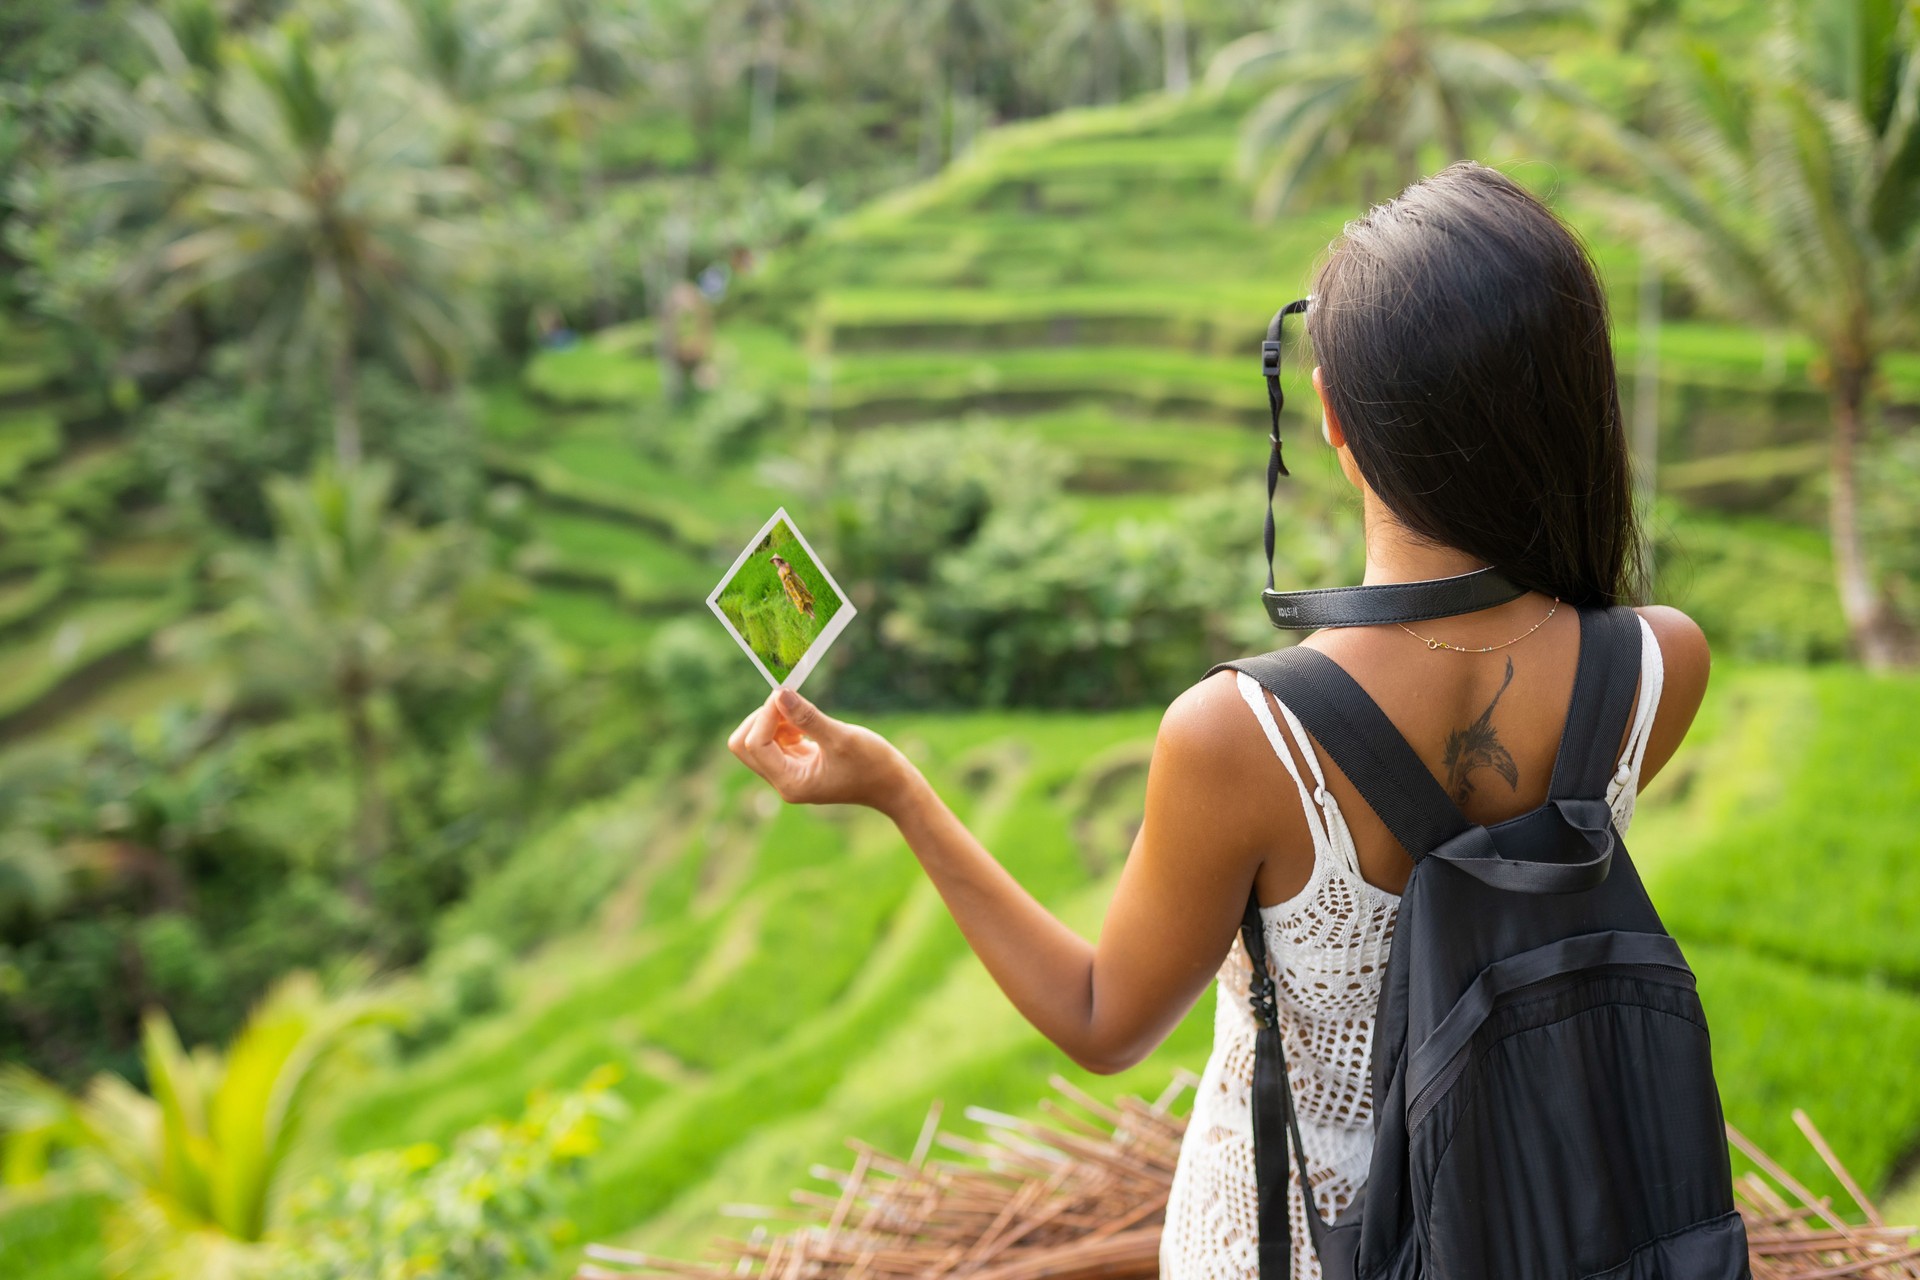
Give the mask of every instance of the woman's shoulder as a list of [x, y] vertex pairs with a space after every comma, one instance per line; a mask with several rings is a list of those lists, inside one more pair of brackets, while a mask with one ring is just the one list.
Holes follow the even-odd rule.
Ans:
[[1655, 638], [1661, 659], [1662, 687], [1654, 721], [1648, 736], [1646, 754], [1639, 778], [1643, 787], [1675, 753], [1698, 712], [1709, 680], [1711, 652], [1703, 631], [1693, 619], [1674, 606], [1653, 604], [1635, 607]]

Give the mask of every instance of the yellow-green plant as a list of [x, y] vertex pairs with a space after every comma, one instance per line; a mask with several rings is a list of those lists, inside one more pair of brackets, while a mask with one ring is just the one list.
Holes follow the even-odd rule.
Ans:
[[266, 1258], [260, 1242], [270, 1226], [278, 1196], [296, 1169], [296, 1150], [309, 1107], [332, 1068], [366, 1027], [399, 1019], [398, 1007], [367, 992], [330, 1000], [311, 973], [288, 975], [267, 994], [223, 1054], [207, 1046], [185, 1050], [165, 1012], [152, 1010], [144, 1021], [141, 1056], [152, 1094], [143, 1093], [115, 1073], [101, 1073], [76, 1097], [21, 1065], [0, 1068], [0, 1127], [42, 1135], [68, 1148], [118, 1199], [111, 1221], [110, 1267], [117, 1276], [213, 1280], [250, 1275]]
[[551, 1273], [559, 1246], [572, 1232], [563, 1211], [566, 1195], [601, 1144], [601, 1123], [625, 1115], [628, 1108], [610, 1091], [620, 1072], [609, 1064], [594, 1071], [580, 1089], [559, 1095], [536, 1091], [519, 1121], [491, 1121], [463, 1132], [445, 1149], [425, 1143], [364, 1154], [331, 1169], [288, 1197], [285, 1221], [273, 1239], [278, 1249], [268, 1280], [362, 1280], [367, 1277], [431, 1277], [435, 1280], [514, 1280]]

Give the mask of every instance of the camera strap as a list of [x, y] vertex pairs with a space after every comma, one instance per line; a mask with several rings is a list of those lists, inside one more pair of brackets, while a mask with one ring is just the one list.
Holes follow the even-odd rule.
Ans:
[[1262, 601], [1274, 627], [1299, 630], [1418, 621], [1469, 612], [1507, 602], [1527, 591], [1491, 566], [1446, 578], [1289, 591], [1275, 590], [1274, 562], [1276, 531], [1273, 507], [1279, 476], [1290, 475], [1281, 454], [1280, 421], [1285, 398], [1280, 381], [1282, 320], [1288, 315], [1305, 312], [1313, 300], [1311, 295], [1282, 307], [1271, 319], [1262, 347], [1262, 374], [1266, 382], [1272, 423], [1268, 467], [1264, 546], [1268, 570]]

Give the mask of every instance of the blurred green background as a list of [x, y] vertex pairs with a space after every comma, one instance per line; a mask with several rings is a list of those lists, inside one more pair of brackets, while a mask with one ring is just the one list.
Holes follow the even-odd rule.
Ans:
[[[1603, 270], [1660, 599], [1701, 621], [1717, 659], [1698, 727], [1641, 802], [1630, 845], [1702, 981], [1729, 1117], [1822, 1192], [1840, 1193], [1788, 1120], [1804, 1106], [1870, 1192], [1920, 1217], [1920, 674], [1920, 37], [1913, 0], [1602, 0], [1598, 3], [1200, 0], [8, 0], [0, 38], [0, 1276], [375, 1277], [563, 1276], [596, 1238], [691, 1257], [739, 1202], [777, 1203], [849, 1135], [905, 1150], [934, 1098], [1030, 1113], [1058, 1070], [1099, 1096], [1155, 1093], [1209, 1049], [1211, 994], [1147, 1063], [1113, 1078], [1073, 1070], [995, 990], [891, 826], [867, 811], [784, 809], [723, 747], [764, 684], [702, 604], [746, 537], [785, 504], [860, 610], [808, 693], [899, 741], [1026, 886], [1091, 936], [1137, 825], [1159, 713], [1213, 661], [1276, 643], [1257, 601], [1266, 408], [1253, 353], [1272, 309], [1301, 293], [1347, 218], [1461, 155], [1504, 167], [1572, 220]], [[1279, 574], [1302, 586], [1354, 580], [1360, 516], [1317, 435], [1305, 360], [1291, 361]]]

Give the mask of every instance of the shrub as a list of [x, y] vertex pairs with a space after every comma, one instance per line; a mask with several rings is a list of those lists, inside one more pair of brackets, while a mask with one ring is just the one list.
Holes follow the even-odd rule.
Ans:
[[561, 1213], [562, 1194], [600, 1145], [600, 1123], [621, 1114], [623, 1106], [608, 1091], [618, 1073], [603, 1067], [576, 1093], [535, 1097], [519, 1121], [487, 1123], [461, 1134], [446, 1151], [427, 1144], [363, 1154], [290, 1196], [274, 1241], [277, 1255], [264, 1271], [268, 1280], [500, 1280], [544, 1274], [555, 1266], [556, 1248], [571, 1232]]

